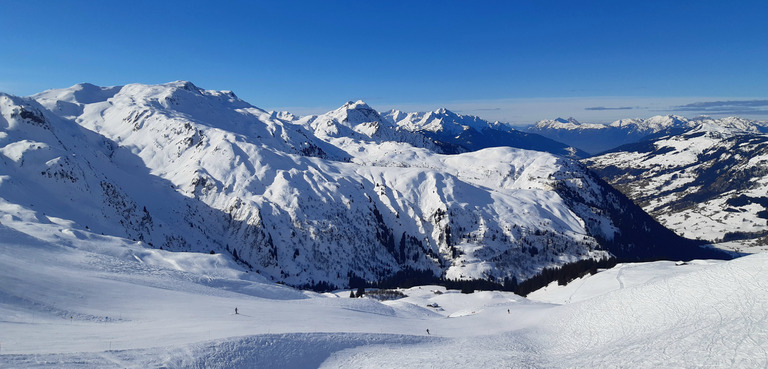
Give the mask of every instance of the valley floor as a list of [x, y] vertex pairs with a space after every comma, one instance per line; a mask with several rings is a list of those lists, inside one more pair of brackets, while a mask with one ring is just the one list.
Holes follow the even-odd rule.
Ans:
[[591, 367], [595, 368], [768, 367], [768, 254], [756, 254], [729, 261], [695, 261], [681, 265], [671, 262], [624, 264], [561, 287], [553, 284], [524, 298], [506, 292], [480, 292], [465, 294], [431, 285], [402, 290], [407, 298], [381, 302], [368, 298], [349, 299], [350, 291], [322, 294], [298, 291], [263, 280], [260, 276], [243, 272], [224, 255], [177, 253], [148, 249], [139, 243], [72, 230], [53, 224], [35, 224], [0, 218], [0, 367], [17, 368], [201, 367], [210, 368], [393, 368], [397, 367], [442, 368], [550, 368]]

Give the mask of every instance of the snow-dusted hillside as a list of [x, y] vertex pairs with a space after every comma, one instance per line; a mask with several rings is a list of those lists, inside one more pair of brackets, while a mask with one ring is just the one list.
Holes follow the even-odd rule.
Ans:
[[749, 244], [764, 244], [768, 229], [768, 193], [765, 188], [768, 183], [768, 135], [745, 133], [745, 129], [734, 129], [717, 124], [709, 126], [703, 126], [684, 134], [668, 136], [637, 144], [624, 146], [600, 156], [589, 158], [585, 162], [607, 180], [634, 200], [666, 226], [687, 237], [713, 241], [752, 240]]
[[765, 122], [753, 121], [735, 117], [716, 119], [706, 117], [688, 118], [672, 115], [656, 116], [645, 119], [621, 119], [608, 124], [582, 123], [572, 118], [566, 119], [543, 120], [528, 128], [528, 132], [533, 132], [578, 148], [593, 154], [597, 154], [627, 144], [634, 143], [657, 136], [672, 134], [678, 134], [701, 127], [708, 130], [751, 133], [768, 132], [768, 127]]
[[768, 253], [727, 261], [699, 261], [683, 266], [668, 262], [625, 264], [560, 288], [553, 286], [533, 294], [531, 301], [507, 292], [480, 292], [466, 294], [436, 286], [423, 286], [399, 291], [408, 297], [387, 301], [349, 297], [349, 290], [323, 294], [298, 291], [266, 281], [263, 277], [244, 271], [226, 255], [177, 252], [146, 248], [142, 243], [81, 230], [63, 225], [4, 217], [0, 223], [0, 367], [17, 368], [254, 368], [419, 368], [430, 367], [453, 368], [564, 368], [581, 367], [598, 368], [763, 367], [768, 365], [768, 287]]
[[430, 150], [429, 141], [409, 142], [398, 135], [406, 134], [363, 103], [352, 103], [320, 117], [295, 118], [288, 114], [267, 113], [239, 99], [232, 92], [202, 90], [187, 81], [158, 85], [131, 85], [107, 88], [84, 84], [23, 98], [3, 95], [0, 146], [2, 217], [63, 224], [69, 228], [134, 239], [151, 247], [179, 251], [227, 253], [267, 278], [297, 286], [346, 286], [353, 277], [377, 282], [403, 271], [425, 271], [446, 279], [525, 280], [546, 268], [586, 259], [598, 259], [612, 255], [624, 258], [687, 258], [702, 254], [695, 246], [669, 232], [576, 161], [546, 153], [503, 147], [445, 156]]

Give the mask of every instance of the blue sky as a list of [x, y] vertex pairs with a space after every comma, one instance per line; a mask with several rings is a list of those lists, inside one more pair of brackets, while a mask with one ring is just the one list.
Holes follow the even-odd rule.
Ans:
[[351, 100], [363, 99], [377, 109], [430, 110], [443, 106], [461, 113], [520, 124], [568, 115], [587, 122], [672, 113], [693, 116], [704, 113], [768, 119], [768, 1], [759, 1], [419, 1], [73, 1], [3, 0], [0, 28], [0, 91], [22, 96], [87, 81], [102, 86], [189, 80], [206, 89], [231, 90], [247, 101], [266, 110], [288, 110], [300, 114], [325, 112]]

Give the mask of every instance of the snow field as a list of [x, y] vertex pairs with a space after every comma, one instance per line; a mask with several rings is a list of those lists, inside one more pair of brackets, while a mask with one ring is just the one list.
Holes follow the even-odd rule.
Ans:
[[744, 368], [765, 367], [768, 363], [768, 297], [766, 293], [768, 270], [768, 254], [763, 253], [713, 265], [699, 267], [693, 272], [660, 277], [648, 283], [616, 291], [601, 298], [594, 298], [556, 310], [545, 326], [558, 332], [554, 351], [565, 358], [576, 367], [627, 367], [642, 368], [665, 367], [737, 367]]
[[245, 272], [222, 255], [170, 252], [145, 248], [141, 243], [68, 229], [58, 225], [3, 220], [0, 231], [0, 367], [29, 368], [60, 367], [180, 367], [245, 368], [259, 366], [282, 368], [496, 367], [545, 368], [590, 367], [695, 367], [704, 365], [758, 367], [768, 364], [768, 285], [768, 254], [758, 254], [731, 261], [696, 261], [681, 265], [671, 262], [624, 264], [564, 286], [552, 285], [525, 298], [510, 293], [489, 291], [464, 294], [437, 286], [423, 286], [402, 290], [407, 298], [380, 302], [371, 298], [349, 299], [349, 290], [328, 294], [303, 292], [267, 282], [261, 277]]

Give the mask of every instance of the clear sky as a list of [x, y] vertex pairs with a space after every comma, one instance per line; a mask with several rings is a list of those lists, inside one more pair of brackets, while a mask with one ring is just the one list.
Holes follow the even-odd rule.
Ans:
[[201, 88], [234, 91], [239, 97], [265, 110], [288, 110], [298, 114], [327, 112], [349, 100], [363, 99], [376, 109], [429, 110], [444, 107], [462, 113], [520, 124], [567, 115], [583, 121], [599, 121], [673, 113], [691, 116], [700, 114], [735, 115], [768, 120], [768, 1], [618, 1], [538, 0], [514, 1], [218, 1], [106, 0], [82, 1], [0, 0], [0, 91], [22, 96], [87, 81], [101, 86], [190, 80]]

